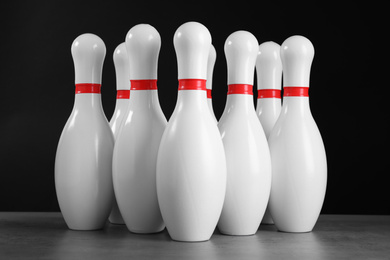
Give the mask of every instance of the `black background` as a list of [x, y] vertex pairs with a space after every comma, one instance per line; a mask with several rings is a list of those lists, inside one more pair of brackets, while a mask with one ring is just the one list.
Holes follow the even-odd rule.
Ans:
[[388, 7], [368, 5], [364, 2], [352, 5], [338, 5], [311, 3], [299, 4], [295, 1], [287, 5], [277, 1], [268, 4], [258, 1], [249, 2], [232, 0], [216, 2], [185, 1], [177, 2], [119, 1], [22, 1], [2, 2], [1, 13], [1, 52], [0, 105], [1, 109], [0, 142], [0, 211], [59, 211], [54, 184], [54, 161], [57, 144], [63, 127], [72, 110], [74, 98], [74, 70], [70, 50], [73, 40], [79, 35], [86, 32], [95, 33], [103, 39], [108, 49], [103, 69], [102, 88], [103, 107], [108, 120], [112, 115], [116, 102], [115, 75], [112, 54], [117, 45], [124, 41], [126, 34], [131, 27], [140, 23], [149, 23], [158, 30], [163, 40], [159, 58], [158, 81], [160, 103], [165, 115], [169, 118], [175, 106], [177, 95], [177, 68], [173, 42], [174, 31], [182, 24], [188, 21], [199, 21], [210, 30], [217, 53], [213, 82], [213, 107], [218, 119], [221, 115], [225, 106], [227, 87], [227, 71], [223, 48], [226, 38], [235, 30], [247, 30], [254, 34], [260, 43], [271, 40], [280, 44], [289, 36], [297, 34], [305, 36], [313, 42], [315, 49], [310, 85], [310, 106], [325, 143], [328, 162], [328, 187], [322, 214], [390, 214], [389, 170], [389, 130], [386, 71], [389, 64], [385, 57], [388, 40], [388, 21], [379, 11]]

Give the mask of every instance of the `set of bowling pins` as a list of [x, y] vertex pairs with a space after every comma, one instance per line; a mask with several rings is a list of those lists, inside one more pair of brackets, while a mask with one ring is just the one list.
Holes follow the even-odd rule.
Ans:
[[[177, 28], [173, 39], [178, 65], [178, 96], [176, 106], [168, 122], [160, 107], [157, 90], [157, 65], [161, 42], [160, 34], [151, 25], [139, 24], [130, 29], [124, 42], [115, 49], [113, 57], [116, 70], [117, 94], [116, 108], [109, 123], [105, 117], [101, 101], [101, 78], [106, 49], [103, 41], [94, 34], [82, 34], [74, 40], [71, 50], [74, 61], [76, 93], [74, 107], [60, 138], [55, 161], [55, 183], [60, 209], [69, 228], [76, 230], [93, 230], [102, 228], [108, 218], [111, 223], [124, 224], [133, 233], [154, 233], [162, 231], [166, 227], [171, 238], [178, 241], [208, 241], [216, 227], [225, 235], [252, 235], [256, 233], [261, 222], [275, 225], [282, 232], [310, 232], [317, 221], [324, 199], [327, 177], [326, 155], [321, 137], [310, 111], [308, 94], [310, 70], [315, 50], [310, 41], [303, 36], [291, 36], [280, 46], [272, 41], [259, 45], [254, 35], [246, 31], [233, 32], [227, 39], [224, 47], [228, 72], [228, 89], [226, 106], [219, 123], [214, 115], [211, 96], [213, 69], [217, 54], [211, 43], [211, 35], [206, 27], [196, 22], [188, 22]], [[255, 68], [257, 72], [258, 97], [256, 111], [253, 102], [253, 84]], [[281, 87], [282, 73], [284, 87], [283, 107], [281, 100]]]

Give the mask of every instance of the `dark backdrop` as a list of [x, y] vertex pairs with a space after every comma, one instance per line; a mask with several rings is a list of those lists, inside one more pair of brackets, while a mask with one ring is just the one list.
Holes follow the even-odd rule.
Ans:
[[227, 73], [223, 47], [227, 36], [237, 30], [247, 30], [253, 33], [260, 43], [271, 40], [280, 44], [289, 36], [299, 34], [307, 37], [314, 43], [315, 53], [310, 84], [310, 103], [313, 115], [320, 129], [326, 148], [328, 163], [328, 186], [322, 213], [339, 214], [390, 214], [388, 175], [389, 126], [387, 116], [386, 75], [384, 69], [389, 63], [383, 57], [386, 53], [387, 29], [381, 27], [387, 19], [379, 13], [384, 7], [360, 4], [346, 5], [296, 4], [285, 5], [278, 2], [269, 5], [259, 1], [222, 1], [216, 2], [182, 1], [178, 3], [166, 1], [151, 2], [138, 0], [121, 2], [107, 1], [84, 2], [80, 1], [14, 1], [7, 3], [3, 1], [0, 13], [1, 25], [1, 83], [0, 103], [1, 109], [0, 142], [0, 211], [59, 211], [54, 184], [54, 161], [57, 144], [63, 127], [72, 109], [74, 98], [74, 69], [70, 51], [71, 43], [78, 35], [88, 32], [97, 34], [105, 41], [107, 53], [103, 68], [102, 89], [103, 108], [108, 119], [112, 116], [116, 100], [115, 75], [112, 54], [117, 45], [124, 41], [127, 30], [139, 23], [149, 23], [160, 32], [162, 43], [159, 59], [158, 81], [160, 104], [168, 119], [175, 106], [177, 95], [177, 68], [173, 42], [174, 31], [183, 23], [189, 21], [200, 21], [210, 30], [217, 55], [213, 83], [213, 98], [215, 114], [219, 119], [225, 106]]

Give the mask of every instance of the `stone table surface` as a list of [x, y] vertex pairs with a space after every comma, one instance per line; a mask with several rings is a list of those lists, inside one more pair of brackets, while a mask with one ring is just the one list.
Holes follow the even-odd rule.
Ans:
[[156, 234], [141, 235], [130, 233], [124, 225], [114, 225], [107, 223], [104, 229], [97, 231], [76, 231], [68, 230], [60, 212], [0, 212], [0, 259], [113, 259], [216, 259], [334, 259], [390, 259], [390, 216], [360, 215], [321, 215], [313, 231], [309, 233], [301, 233], [297, 234], [278, 232], [274, 225], [261, 225], [257, 233], [252, 236], [226, 236], [221, 234], [216, 230], [210, 240], [206, 242], [193, 243], [177, 242], [171, 240], [166, 230]]

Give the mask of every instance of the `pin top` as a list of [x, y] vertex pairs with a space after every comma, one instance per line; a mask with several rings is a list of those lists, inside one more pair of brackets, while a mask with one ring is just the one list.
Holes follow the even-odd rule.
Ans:
[[206, 88], [211, 90], [212, 88], [212, 83], [213, 71], [216, 59], [216, 51], [213, 45], [210, 46], [210, 47], [208, 59], [207, 70], [207, 75]]
[[311, 65], [313, 60], [314, 54], [314, 48], [312, 43], [305, 37], [296, 35], [288, 38], [284, 41], [281, 47], [280, 52], [282, 62], [283, 70], [283, 86], [290, 86], [309, 87], [310, 73]]
[[211, 44], [211, 35], [208, 29], [203, 25], [197, 22], [187, 22], [180, 26], [175, 32], [173, 40], [177, 58], [178, 70], [178, 79], [207, 79], [207, 66], [209, 51]]
[[113, 59], [115, 67], [116, 74], [117, 90], [130, 90], [129, 66], [129, 62], [125, 44], [124, 42], [120, 44], [119, 44], [115, 50], [114, 49]]
[[75, 83], [90, 83], [101, 84], [101, 80], [102, 70], [104, 60], [106, 52], [106, 48], [104, 43], [102, 39], [96, 35], [90, 33], [86, 33], [77, 37], [73, 42], [71, 47], [71, 51], [74, 63], [75, 71]]
[[160, 35], [156, 29], [152, 26], [147, 24], [138, 24], [129, 30], [126, 36], [126, 47], [129, 58], [130, 74], [130, 80], [157, 79], [157, 72], [158, 58], [161, 45], [161, 39]]
[[254, 35], [249, 32], [245, 31], [237, 31], [233, 33], [226, 39], [224, 49], [227, 63], [228, 71], [228, 85], [233, 84], [246, 84], [253, 85], [254, 70], [259, 46], [258, 42]]
[[270, 41], [260, 44], [256, 62], [257, 82], [257, 87], [260, 91], [260, 89], [281, 89], [282, 69], [282, 65], [280, 55], [280, 44]]

